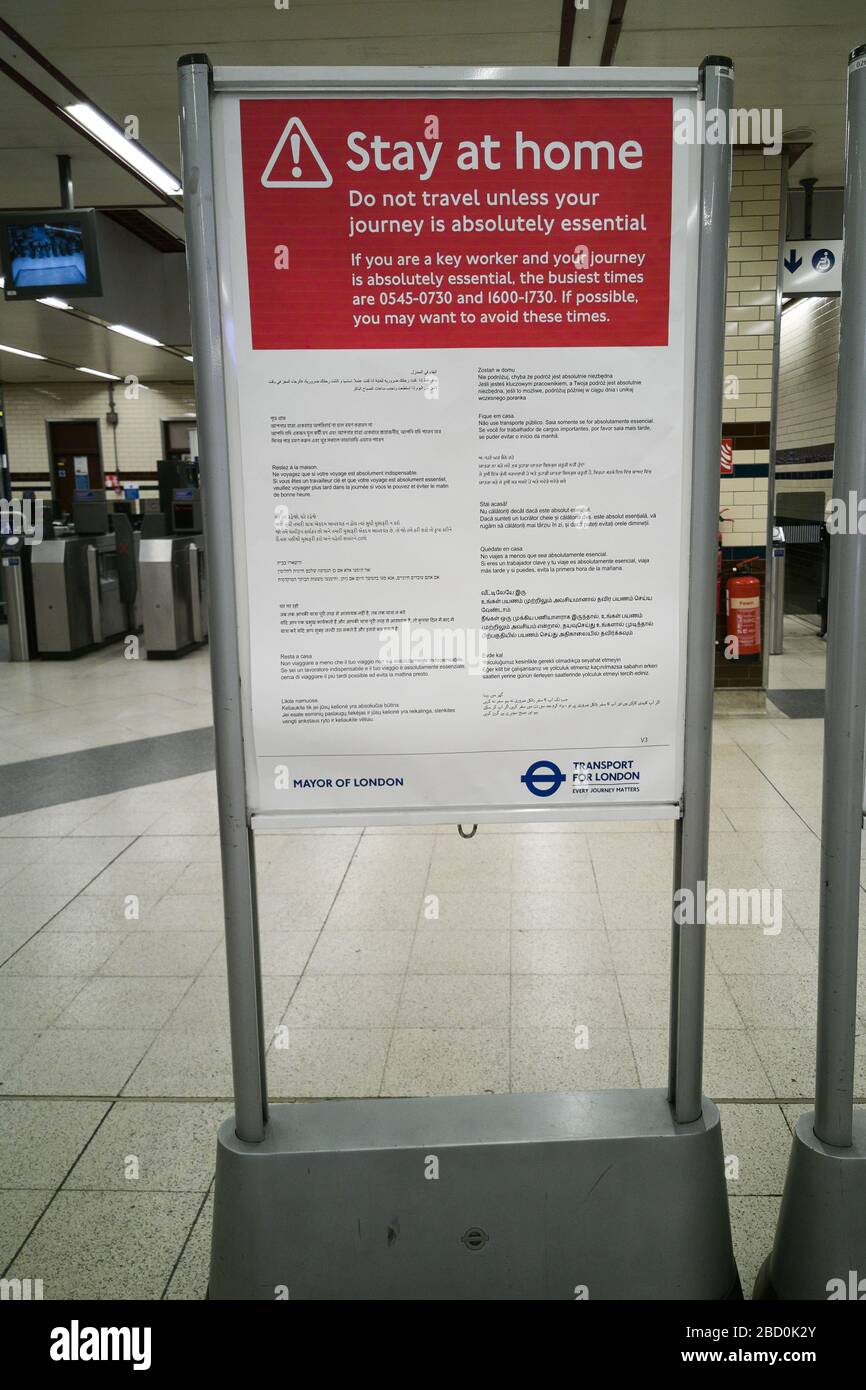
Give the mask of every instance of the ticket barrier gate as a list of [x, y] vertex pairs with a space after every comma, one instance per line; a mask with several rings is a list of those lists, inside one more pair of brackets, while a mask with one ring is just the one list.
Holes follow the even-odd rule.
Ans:
[[31, 565], [32, 549], [19, 530], [0, 535], [0, 580], [8, 630], [9, 656], [10, 661], [27, 661], [36, 656], [36, 632]]
[[39, 656], [49, 658], [72, 657], [116, 639], [129, 629], [127, 579], [128, 567], [119, 562], [117, 535], [109, 529], [109, 511], [103, 495], [89, 492], [73, 502], [73, 527], [68, 532], [55, 528], [54, 536], [33, 548], [31, 560], [36, 637]]
[[201, 528], [200, 496], [197, 487], [174, 488], [172, 495], [169, 530], [163, 513], [154, 513], [143, 516], [139, 558], [143, 633], [148, 659], [154, 659], [180, 656], [207, 641], [207, 606], [204, 538]]

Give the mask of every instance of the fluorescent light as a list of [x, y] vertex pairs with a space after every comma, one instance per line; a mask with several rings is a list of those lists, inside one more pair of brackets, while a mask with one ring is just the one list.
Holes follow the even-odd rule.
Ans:
[[184, 355], [184, 360], [189, 361], [187, 362], [193, 363], [194, 359], [192, 355]]
[[70, 310], [70, 306], [66, 302], [54, 297], [39, 298], [37, 302], [52, 308], [63, 310]]
[[177, 177], [153, 158], [133, 139], [127, 139], [122, 130], [87, 103], [75, 103], [65, 107], [65, 112], [78, 124], [93, 135], [105, 146], [159, 189], [168, 194], [177, 195], [182, 194], [182, 187]]
[[165, 346], [158, 340], [137, 330], [121, 324], [112, 324], [108, 325], [110, 330], [118, 333], [147, 345], [157, 347]]
[[38, 360], [46, 360], [44, 355], [24, 350], [7, 345], [0, 344], [0, 352], [7, 352], [27, 358]]
[[0, 277], [0, 289], [4, 288], [5, 286], [5, 277], [1, 276]]
[[119, 376], [106, 372], [81, 366], [77, 366], [74, 370], [114, 381], [122, 380]]

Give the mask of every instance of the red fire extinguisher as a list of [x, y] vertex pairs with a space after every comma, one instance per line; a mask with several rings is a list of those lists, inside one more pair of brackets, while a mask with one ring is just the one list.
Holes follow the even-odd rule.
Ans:
[[761, 652], [761, 625], [760, 580], [752, 574], [744, 574], [735, 569], [728, 580], [726, 590], [727, 636], [736, 640], [727, 642], [729, 658], [733, 660], [757, 660]]

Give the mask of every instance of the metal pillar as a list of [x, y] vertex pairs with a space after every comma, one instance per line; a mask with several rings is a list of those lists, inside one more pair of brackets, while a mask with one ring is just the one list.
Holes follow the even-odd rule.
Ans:
[[[861, 844], [864, 796], [864, 744], [866, 740], [866, 540], [857, 528], [858, 516], [848, 517], [848, 532], [833, 535], [830, 547], [830, 609], [826, 688], [820, 900], [816, 1096], [814, 1113], [802, 1116], [796, 1128], [773, 1252], [759, 1275], [755, 1296], [784, 1299], [827, 1298], [831, 1281], [845, 1280], [851, 1271], [866, 1271], [866, 1116], [853, 1110]], [[846, 499], [866, 497], [866, 261], [866, 48], [864, 44], [850, 55], [848, 71], [847, 152], [841, 314], [834, 478], [834, 496]]]
[[[859, 915], [860, 841], [864, 795], [864, 744], [866, 729], [866, 540], [849, 517], [849, 532], [831, 538], [829, 608], [834, 617], [828, 634], [824, 748], [815, 1133], [826, 1143], [843, 1148], [851, 1145]], [[848, 90], [847, 171], [844, 211], [844, 245], [833, 496], [866, 498], [866, 280], [866, 48], [850, 58]]]
[[201, 449], [201, 485], [207, 556], [214, 557], [209, 576], [209, 625], [233, 1074], [236, 1135], [253, 1144], [265, 1139], [267, 1104], [257, 918], [251, 832], [247, 821], [241, 712], [240, 673], [227, 430], [225, 405], [213, 190], [212, 142], [209, 116], [211, 71], [207, 56], [193, 54], [179, 60], [179, 88], [186, 238], [188, 251], [192, 336]]
[[71, 210], [75, 208], [73, 185], [71, 169], [71, 158], [66, 155], [57, 155], [61, 208]]
[[[715, 644], [716, 560], [720, 483], [719, 454], [723, 399], [726, 262], [731, 174], [731, 146], [727, 143], [703, 145], [700, 199], [701, 232], [698, 275], [689, 600], [687, 650], [690, 655], [686, 688], [683, 809], [675, 831], [674, 890], [689, 890], [694, 903], [704, 900], [699, 888], [707, 878]], [[701, 1115], [706, 933], [704, 922], [681, 926], [673, 922], [669, 1064], [669, 1095], [677, 1123], [692, 1122]], [[730, 112], [733, 95], [732, 62], [726, 57], [710, 56], [701, 65], [705, 110]]]

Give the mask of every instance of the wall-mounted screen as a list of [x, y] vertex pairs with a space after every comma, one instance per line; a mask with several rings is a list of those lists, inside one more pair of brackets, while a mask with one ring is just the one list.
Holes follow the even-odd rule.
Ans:
[[95, 211], [90, 209], [72, 211], [0, 213], [0, 259], [5, 279], [4, 292], [6, 300], [45, 298], [50, 295], [69, 297], [91, 297], [101, 294]]

